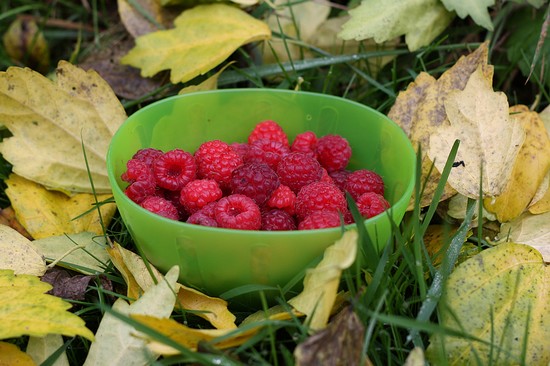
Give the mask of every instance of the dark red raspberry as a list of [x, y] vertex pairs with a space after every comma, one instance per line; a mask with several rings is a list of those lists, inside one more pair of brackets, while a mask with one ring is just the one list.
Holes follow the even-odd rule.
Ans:
[[222, 198], [217, 203], [215, 209], [215, 218], [218, 224], [218, 227], [245, 230], [259, 230], [261, 226], [261, 213], [257, 204], [250, 198], [241, 194], [233, 194]]
[[236, 142], [230, 144], [230, 147], [237, 152], [238, 155], [244, 160], [247, 154], [249, 149], [249, 145], [246, 143], [242, 143]]
[[192, 224], [211, 227], [218, 227], [218, 225], [215, 219], [211, 217], [200, 211], [198, 211], [189, 216], [189, 217], [186, 222], [190, 224]]
[[145, 163], [150, 167], [152, 168], [152, 165], [155, 159], [164, 154], [161, 150], [153, 148], [144, 148], [139, 150], [133, 155], [132, 159], [135, 159], [141, 161]]
[[295, 215], [295, 209], [296, 195], [287, 185], [280, 184], [278, 188], [273, 192], [271, 196], [268, 200], [266, 204], [267, 207], [281, 209], [287, 212], [291, 215]]
[[144, 180], [142, 181], [136, 181], [130, 184], [123, 192], [133, 201], [139, 204], [145, 199], [150, 196], [156, 196], [156, 186], [153, 180]]
[[279, 142], [286, 147], [289, 147], [289, 143], [287, 135], [279, 124], [272, 120], [267, 120], [257, 124], [253, 130], [248, 137], [248, 143], [251, 144], [258, 140], [262, 139], [266, 139]]
[[197, 170], [193, 155], [181, 149], [173, 149], [156, 158], [153, 164], [153, 171], [156, 183], [160, 187], [168, 190], [177, 191], [181, 190], [187, 183], [195, 179]]
[[356, 200], [363, 194], [367, 192], [374, 192], [383, 196], [384, 194], [384, 182], [380, 175], [370, 170], [365, 169], [361, 169], [352, 172], [349, 174], [344, 185], [344, 190], [350, 193], [351, 196]]
[[191, 215], [201, 209], [209, 203], [216, 201], [222, 197], [223, 193], [216, 181], [211, 179], [198, 179], [188, 183], [181, 191], [179, 201], [185, 208]]
[[138, 181], [154, 181], [153, 171], [145, 162], [135, 159], [130, 159], [126, 165], [126, 171], [121, 175], [121, 179], [126, 182], [131, 183]]
[[296, 224], [294, 219], [292, 215], [287, 212], [283, 210], [277, 209], [272, 209], [267, 211], [262, 214], [262, 221], [261, 230], [268, 231], [277, 231], [296, 230]]
[[212, 140], [202, 144], [196, 151], [194, 155], [198, 170], [198, 178], [203, 179], [213, 179], [218, 182], [218, 183], [223, 190], [229, 187], [229, 184], [233, 170], [242, 165], [243, 161], [237, 152], [226, 143], [220, 140]]
[[298, 230], [307, 230], [328, 228], [337, 227], [341, 226], [341, 221], [340, 214], [336, 211], [313, 211], [298, 224]]
[[304, 186], [306, 185], [320, 180], [322, 175], [322, 168], [318, 161], [304, 153], [294, 152], [285, 156], [278, 165], [276, 171], [279, 176], [280, 182], [288, 187], [296, 193]]
[[352, 151], [348, 141], [340, 135], [326, 135], [319, 138], [316, 145], [317, 159], [324, 168], [330, 173], [330, 172], [346, 168], [350, 159]]
[[262, 206], [271, 196], [273, 192], [279, 185], [279, 179], [276, 173], [267, 164], [259, 163], [246, 163], [233, 171], [230, 183], [230, 189], [233, 194], [243, 194], [253, 199], [257, 205]]
[[294, 140], [291, 146], [291, 152], [301, 152], [313, 158], [316, 158], [316, 151], [317, 137], [315, 133], [311, 131], [307, 131], [297, 135]]
[[287, 155], [290, 151], [289, 147], [285, 146], [279, 141], [274, 141], [266, 139], [259, 139], [250, 144], [248, 152], [244, 160], [249, 163], [264, 163], [270, 166], [274, 170], [276, 170], [278, 164], [283, 157]]
[[344, 213], [347, 209], [347, 202], [343, 193], [335, 185], [324, 182], [315, 182], [303, 187], [297, 195], [296, 200], [296, 214], [299, 220], [302, 220], [314, 211], [334, 211]]
[[342, 170], [337, 170], [329, 173], [329, 175], [332, 179], [334, 183], [337, 187], [343, 191], [345, 191], [345, 183], [351, 171], [346, 169], [340, 169]]
[[140, 205], [147, 210], [164, 217], [175, 220], [179, 220], [178, 212], [175, 206], [168, 200], [162, 197], [156, 196], [151, 196], [146, 198], [142, 201]]
[[387, 210], [390, 206], [389, 202], [381, 195], [377, 193], [373, 192], [366, 192], [361, 195], [356, 202], [358, 209], [362, 216], [366, 218], [370, 218], [375, 216]]
[[185, 221], [189, 215], [188, 211], [186, 209], [180, 202], [180, 191], [173, 191], [164, 189], [157, 187], [157, 195], [163, 197], [171, 202], [175, 206], [178, 211], [179, 221]]

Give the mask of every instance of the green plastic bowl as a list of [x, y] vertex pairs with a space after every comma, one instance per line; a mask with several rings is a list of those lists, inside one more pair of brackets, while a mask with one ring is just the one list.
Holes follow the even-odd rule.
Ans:
[[[414, 182], [415, 154], [409, 140], [399, 126], [382, 114], [364, 105], [342, 98], [314, 93], [267, 89], [228, 89], [219, 91], [199, 92], [170, 97], [147, 106], [130, 116], [122, 125], [112, 138], [107, 157], [108, 174], [117, 206], [121, 216], [136, 244], [150, 262], [163, 272], [175, 265], [180, 265], [180, 282], [215, 296], [244, 285], [284, 286], [323, 254], [324, 250], [341, 236], [341, 228], [300, 231], [271, 232], [235, 230], [198, 226], [163, 218], [140, 207], [125, 196], [123, 190], [127, 185], [119, 178], [126, 169], [126, 163], [139, 148], [152, 147], [166, 151], [177, 147], [193, 153], [204, 141], [218, 139], [228, 142], [246, 142], [248, 135], [258, 122], [269, 119], [278, 122], [288, 135], [290, 141], [299, 133], [310, 130], [321, 136], [328, 134], [340, 134], [348, 140], [353, 150], [348, 169], [366, 168], [376, 171], [385, 181], [386, 197], [391, 204], [391, 217], [397, 225], [401, 221], [412, 193]], [[369, 233], [379, 250], [385, 246], [391, 234], [390, 215], [383, 214], [364, 221]]]

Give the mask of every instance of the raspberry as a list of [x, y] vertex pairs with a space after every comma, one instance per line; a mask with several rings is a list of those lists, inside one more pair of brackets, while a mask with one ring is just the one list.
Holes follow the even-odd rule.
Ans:
[[166, 199], [172, 203], [176, 208], [178, 212], [180, 222], [181, 221], [185, 221], [189, 214], [185, 207], [180, 203], [180, 191], [173, 191], [160, 188], [157, 187], [157, 191], [158, 191], [156, 195], [158, 195]]
[[295, 207], [296, 195], [287, 185], [280, 184], [277, 189], [273, 192], [271, 196], [266, 203], [267, 207], [281, 209], [287, 212], [291, 215], [295, 215]]
[[136, 181], [130, 184], [123, 192], [133, 201], [139, 204], [145, 199], [150, 196], [154, 196], [156, 193], [156, 188], [155, 183], [151, 180], [139, 180], [141, 181]]
[[347, 179], [347, 178], [351, 172], [350, 170], [342, 169], [341, 170], [337, 170], [329, 173], [329, 176], [332, 178], [333, 182], [340, 190], [345, 191], [345, 183]]
[[279, 142], [286, 147], [289, 147], [289, 143], [287, 135], [279, 124], [272, 120], [267, 120], [257, 124], [253, 130], [248, 137], [248, 143], [251, 144], [260, 139], [265, 139]]
[[322, 168], [321, 171], [322, 171], [321, 178], [318, 180], [320, 181], [332, 184], [335, 184], [331, 177], [330, 176], [325, 168]]
[[149, 166], [145, 162], [132, 158], [126, 163], [127, 170], [121, 175], [121, 179], [126, 182], [131, 183], [138, 181], [143, 181], [147, 180], [154, 181], [153, 172]]
[[297, 195], [296, 200], [296, 214], [301, 221], [313, 211], [333, 211], [345, 213], [347, 209], [347, 202], [343, 193], [335, 185], [324, 182], [315, 182], [303, 187]]
[[287, 186], [296, 193], [304, 186], [317, 181], [321, 179], [322, 173], [322, 168], [318, 161], [304, 153], [294, 152], [285, 156], [280, 162], [276, 170], [281, 183]]
[[241, 194], [233, 194], [222, 198], [217, 203], [215, 209], [215, 218], [219, 227], [235, 229], [250, 230], [259, 230], [261, 226], [261, 213], [259, 207], [251, 198]]
[[187, 211], [191, 214], [195, 213], [209, 203], [216, 201], [222, 197], [223, 193], [218, 184], [215, 180], [207, 179], [198, 179], [188, 183], [181, 191], [179, 201]]
[[234, 142], [236, 143], [232, 143], [229, 145], [241, 158], [244, 161], [249, 149], [249, 145], [245, 143]]
[[142, 201], [140, 205], [147, 210], [164, 217], [175, 220], [179, 220], [178, 212], [176, 208], [170, 201], [158, 196], [149, 196]]
[[132, 159], [135, 159], [141, 161], [145, 163], [150, 167], [152, 168], [152, 165], [155, 159], [164, 154], [161, 150], [153, 148], [144, 148], [139, 150], [133, 155]]
[[381, 195], [377, 193], [373, 192], [366, 192], [361, 195], [356, 202], [358, 209], [362, 216], [366, 218], [370, 218], [379, 214], [383, 212], [390, 207], [389, 202]]
[[180, 149], [175, 149], [165, 153], [154, 161], [153, 166], [153, 172], [157, 185], [168, 190], [177, 191], [182, 189], [185, 185], [196, 177], [196, 165], [192, 154], [189, 153]]
[[297, 135], [294, 140], [290, 148], [292, 152], [301, 152], [313, 158], [316, 158], [316, 151], [317, 137], [315, 133], [311, 131], [307, 131]]
[[341, 136], [337, 135], [326, 135], [319, 138], [316, 145], [317, 158], [320, 163], [329, 173], [336, 170], [344, 169], [347, 165], [351, 156], [351, 148], [347, 140]]
[[234, 194], [243, 194], [253, 199], [258, 206], [262, 206], [270, 197], [275, 189], [279, 186], [279, 179], [276, 173], [268, 165], [261, 163], [246, 163], [233, 171], [230, 183], [231, 192]]
[[365, 169], [361, 169], [352, 172], [349, 174], [344, 185], [344, 190], [349, 192], [352, 197], [356, 200], [363, 194], [367, 192], [374, 192], [383, 196], [384, 194], [384, 184], [383, 180], [380, 175], [370, 170]]
[[296, 224], [294, 218], [287, 212], [283, 210], [277, 209], [272, 209], [262, 214], [262, 221], [261, 230], [268, 231], [275, 231], [296, 230]]
[[290, 151], [289, 147], [286, 146], [281, 143], [282, 142], [265, 139], [260, 139], [255, 141], [249, 145], [249, 149], [246, 156], [244, 160], [248, 162], [264, 163], [270, 166], [274, 170], [276, 170], [278, 164], [283, 157], [287, 155]]
[[298, 230], [307, 230], [327, 228], [337, 227], [341, 226], [341, 222], [340, 215], [337, 211], [313, 211], [298, 224]]
[[217, 140], [211, 140], [200, 145], [194, 154], [196, 163], [198, 168], [198, 177], [201, 179], [213, 179], [218, 182], [222, 190], [228, 187], [233, 170], [242, 165], [243, 161], [236, 151], [223, 141]]
[[190, 224], [192, 224], [211, 227], [218, 227], [218, 225], [215, 219], [211, 217], [200, 211], [198, 211], [189, 216], [189, 217], [186, 222]]

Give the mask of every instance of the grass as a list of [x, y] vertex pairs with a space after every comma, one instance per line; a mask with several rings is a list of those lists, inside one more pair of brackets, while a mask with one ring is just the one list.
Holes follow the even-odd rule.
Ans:
[[[491, 61], [495, 66], [495, 85], [502, 89], [514, 103], [534, 104], [540, 109], [548, 104], [547, 86], [535, 74], [527, 86], [518, 65], [509, 63], [506, 53], [507, 22], [513, 15], [513, 5], [506, 2], [495, 18], [495, 31], [487, 32], [468, 20], [456, 19], [451, 27], [430, 45], [416, 52], [409, 52], [402, 43], [391, 49], [358, 49], [354, 55], [332, 54], [282, 32], [273, 35], [285, 39], [287, 50], [290, 45], [300, 45], [301, 53], [310, 52], [313, 58], [284, 60], [281, 56], [269, 65], [258, 61], [259, 48], [244, 46], [230, 57], [235, 62], [219, 79], [219, 88], [260, 87], [304, 90], [345, 97], [368, 105], [384, 113], [389, 111], [397, 95], [422, 71], [437, 78], [459, 58], [487, 39], [491, 40]], [[441, 193], [452, 162], [451, 155], [434, 200], [430, 206], [421, 209], [418, 200], [399, 226], [393, 228], [392, 238], [381, 253], [373, 252], [368, 236], [362, 231], [359, 245], [363, 252], [370, 251], [365, 261], [344, 272], [341, 287], [347, 294], [348, 304], [363, 325], [361, 342], [353, 345], [375, 365], [403, 365], [414, 347], [426, 348], [432, 335], [450, 335], [472, 338], [468, 335], [439, 326], [437, 309], [445, 281], [460, 258], [464, 242], [473, 244], [481, 251], [487, 246], [481, 227], [468, 238], [474, 206], [470, 201], [465, 219], [454, 234], [447, 236], [439, 252], [431, 253], [423, 239], [429, 225], [437, 223], [451, 227], [445, 216], [438, 213], [438, 197]], [[84, 319], [91, 330], [95, 331], [104, 314], [108, 313], [121, 319], [144, 333], [181, 351], [181, 356], [161, 358], [154, 365], [205, 364], [239, 365], [244, 364], [271, 365], [291, 365], [295, 363], [294, 352], [297, 346], [309, 338], [308, 325], [298, 318], [282, 321], [268, 321], [262, 331], [241, 346], [221, 352], [211, 344], [201, 344], [201, 352], [191, 352], [144, 325], [111, 310], [111, 306], [118, 297], [124, 298], [126, 284], [119, 272], [111, 265], [103, 276], [113, 284], [113, 291], [106, 289], [99, 277], [88, 289], [85, 301], [73, 302], [73, 311]], [[15, 18], [22, 16], [35, 20], [49, 42], [51, 72], [59, 59], [81, 61], [95, 47], [102, 46], [107, 32], [118, 23], [115, 2], [104, 0], [69, 1], [5, 0], [0, 3], [0, 34], [4, 33]], [[153, 101], [176, 93], [183, 85], [166, 84], [133, 100], [121, 100], [129, 114]], [[66, 352], [71, 365], [82, 365], [91, 344], [87, 340], [77, 337], [68, 339], [59, 352]], [[128, 248], [135, 248], [126, 227], [118, 215], [104, 231], [112, 240]], [[0, 47], [0, 71], [12, 65], [24, 66], [28, 59], [14, 61]], [[194, 314], [172, 314], [175, 318], [197, 327], [208, 326]], [[382, 56], [392, 57], [391, 61], [379, 69], [369, 62]], [[271, 9], [264, 3], [250, 12], [259, 18]], [[5, 179], [11, 167], [2, 159], [0, 163], [0, 178]], [[501, 348], [496, 338], [491, 344], [496, 366]], [[9, 205], [2, 182], [0, 200], [3, 208]], [[25, 349], [27, 337], [9, 340]], [[260, 289], [237, 289], [226, 296], [230, 297], [246, 290], [254, 290], [261, 296]], [[417, 178], [416, 197], [420, 196], [423, 183]], [[335, 349], [344, 346], [333, 339], [328, 344]], [[251, 312], [236, 312], [239, 321]], [[201, 80], [214, 73], [216, 69], [194, 81]], [[55, 354], [44, 365], [52, 364]], [[333, 8], [334, 15], [341, 10]]]

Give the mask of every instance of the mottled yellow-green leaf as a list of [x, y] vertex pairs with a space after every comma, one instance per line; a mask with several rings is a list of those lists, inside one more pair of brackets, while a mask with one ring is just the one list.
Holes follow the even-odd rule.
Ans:
[[[38, 366], [44, 362], [54, 353], [63, 346], [64, 342], [62, 336], [58, 334], [49, 334], [42, 337], [37, 337], [33, 336], [29, 337], [29, 341], [27, 344], [26, 352]], [[70, 366], [66, 352], [62, 352], [52, 366]]]
[[12, 270], [16, 274], [25, 274], [39, 276], [43, 275], [46, 270], [46, 264], [42, 255], [33, 248], [31, 241], [26, 238], [17, 231], [9, 226], [0, 224], [0, 269]]
[[483, 197], [493, 197], [501, 194], [510, 179], [516, 158], [525, 138], [525, 132], [521, 124], [516, 122], [513, 117], [509, 115], [509, 108], [506, 95], [501, 92], [494, 92], [490, 81], [484, 75], [482, 69], [478, 68], [470, 77], [464, 90], [451, 91], [445, 101], [445, 110], [450, 122], [449, 126], [442, 126], [430, 136], [428, 155], [437, 168], [441, 172], [455, 140], [460, 140], [460, 144], [455, 161], [462, 162], [451, 169], [447, 183], [464, 196], [476, 199], [479, 195], [481, 182]]
[[288, 303], [301, 313], [306, 314], [308, 324], [312, 330], [322, 329], [326, 326], [337, 296], [342, 271], [349, 267], [355, 261], [357, 248], [357, 231], [350, 230], [345, 232], [341, 238], [325, 250], [323, 258], [316, 267], [307, 271], [303, 282], [304, 286], [302, 292], [295, 297], [289, 300]]
[[100, 202], [111, 197], [111, 194], [102, 194], [95, 196], [89, 193], [77, 193], [70, 196], [62, 192], [47, 189], [43, 186], [15, 174], [11, 174], [9, 178], [5, 181], [7, 185], [6, 193], [10, 200], [18, 220], [34, 239], [40, 239], [55, 236], [85, 232], [90, 232], [100, 235], [104, 234], [102, 224], [108, 225], [116, 210], [116, 205], [112, 203], [101, 205], [100, 209], [103, 221], [100, 220], [97, 210], [94, 205], [96, 201]]
[[141, 69], [141, 76], [150, 77], [163, 70], [171, 70], [171, 83], [185, 82], [212, 69], [221, 63], [242, 45], [252, 42], [270, 38], [271, 32], [267, 24], [253, 17], [237, 7], [225, 4], [210, 4], [197, 6], [183, 12], [174, 21], [175, 28], [151, 33], [137, 38], [135, 48], [122, 58], [121, 62]]
[[5, 51], [17, 64], [23, 64], [36, 70], [42, 73], [47, 73], [50, 63], [50, 56], [49, 47], [45, 37], [42, 31], [38, 26], [35, 20], [31, 19], [16, 18], [10, 25], [2, 37]]
[[15, 344], [4, 342], [0, 342], [0, 366], [35, 366], [37, 365], [29, 355], [19, 349]]
[[495, 0], [440, 0], [449, 12], [454, 11], [459, 17], [463, 19], [469, 16], [473, 19], [475, 23], [491, 31], [493, 30], [493, 24], [488, 9], [495, 4]]
[[[65, 61], [60, 61], [56, 73], [56, 82], [30, 69], [15, 67], [11, 67], [0, 73], [0, 119], [13, 135], [0, 143], [0, 154], [13, 165], [13, 172], [48, 188], [69, 192], [92, 192], [90, 181], [91, 175], [97, 193], [109, 193], [111, 190], [107, 175], [106, 156], [111, 137], [126, 118], [124, 109], [108, 84], [94, 71], [85, 71]], [[89, 172], [85, 162], [82, 144], [86, 150]]]
[[85, 321], [68, 310], [72, 305], [57, 297], [45, 293], [51, 289], [51, 285], [40, 281], [38, 277], [30, 275], [16, 275], [10, 270], [0, 270], [0, 325], [0, 339], [19, 337], [23, 335], [38, 336], [43, 336], [47, 334], [60, 334], [71, 337], [77, 335], [82, 336], [92, 341], [94, 340], [94, 335], [85, 325]]
[[524, 244], [531, 246], [540, 252], [546, 262], [550, 262], [550, 212], [535, 215], [528, 212], [526, 212], [508, 223], [503, 223], [500, 230], [499, 239], [502, 241], [506, 241]]
[[513, 118], [514, 123], [519, 123], [523, 128], [525, 132], [525, 140], [515, 160], [511, 177], [507, 185], [501, 194], [494, 198], [486, 198], [484, 201], [484, 206], [487, 210], [496, 214], [497, 219], [501, 222], [507, 222], [517, 217], [527, 208], [547, 174], [550, 168], [550, 140], [542, 121], [536, 112], [532, 112], [525, 106], [514, 106], [510, 108], [510, 113]]
[[[496, 365], [513, 365], [518, 364], [547, 366], [550, 361], [550, 349], [547, 344], [550, 337], [550, 273], [550, 267], [545, 264], [539, 252], [525, 244], [505, 243], [484, 251], [457, 266], [446, 282], [446, 289], [439, 304], [440, 324], [445, 327], [482, 339], [485, 343], [454, 336], [432, 335], [430, 345], [427, 351], [428, 359], [436, 364], [439, 358], [443, 356], [447, 365], [464, 365], [489, 364], [489, 358]], [[521, 356], [525, 348], [525, 361]]]
[[455, 14], [446, 10], [439, 0], [363, 0], [359, 6], [349, 11], [351, 18], [343, 27], [339, 35], [343, 39], [348, 40], [352, 39], [359, 40], [373, 38], [378, 44], [405, 34], [405, 40], [410, 51], [413, 51], [432, 42], [453, 20]]

